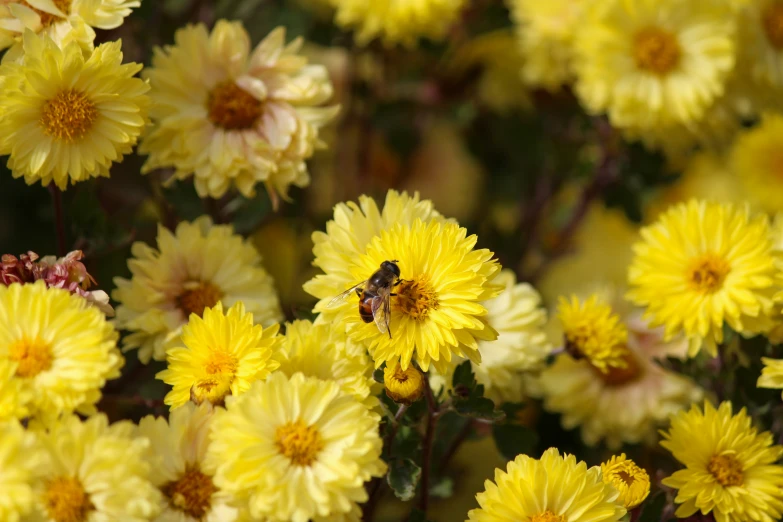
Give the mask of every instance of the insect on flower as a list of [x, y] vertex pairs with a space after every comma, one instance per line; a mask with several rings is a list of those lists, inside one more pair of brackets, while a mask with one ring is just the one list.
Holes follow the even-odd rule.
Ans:
[[381, 263], [380, 268], [373, 273], [369, 279], [356, 284], [335, 297], [328, 303], [327, 308], [331, 308], [340, 304], [354, 292], [359, 296], [359, 313], [364, 323], [369, 323], [374, 320], [376, 325], [381, 333], [388, 333], [391, 339], [389, 324], [391, 313], [391, 297], [398, 295], [392, 292], [393, 288], [405, 281], [400, 278], [400, 270], [397, 264], [397, 260], [388, 260]]

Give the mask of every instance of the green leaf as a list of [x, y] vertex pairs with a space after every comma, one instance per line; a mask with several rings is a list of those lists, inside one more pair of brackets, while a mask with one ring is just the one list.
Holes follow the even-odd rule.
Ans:
[[429, 492], [432, 497], [443, 498], [448, 498], [452, 496], [454, 492], [454, 480], [450, 477], [443, 477], [434, 484], [429, 487]]
[[538, 435], [531, 429], [524, 426], [512, 424], [503, 424], [501, 425], [494, 425], [492, 432], [495, 443], [500, 453], [508, 460], [513, 460], [518, 454], [529, 454], [534, 450], [538, 443]]
[[398, 498], [404, 501], [410, 500], [415, 496], [416, 489], [421, 473], [421, 468], [413, 461], [409, 459], [394, 459], [389, 464], [389, 471], [387, 477], [387, 482]]
[[421, 443], [421, 434], [413, 427], [404, 424], [400, 426], [396, 437], [392, 444], [391, 454], [398, 458], [408, 458], [412, 459], [419, 458]]
[[476, 386], [476, 382], [470, 361], [466, 361], [457, 366], [454, 372], [452, 379], [452, 384], [454, 388], [461, 386], [465, 387], [469, 390], [471, 390]]
[[472, 395], [466, 399], [455, 401], [454, 406], [455, 410], [461, 415], [469, 417], [488, 420], [497, 422], [505, 418], [505, 414], [499, 410], [495, 410], [494, 404], [491, 400], [484, 397]]
[[408, 519], [408, 522], [430, 522], [426, 517], [426, 513], [416, 508], [414, 508], [411, 513]]
[[667, 503], [667, 498], [665, 492], [661, 491], [651, 497], [649, 497], [643, 505], [637, 522], [660, 522], [662, 515]]
[[384, 384], [384, 370], [381, 368], [377, 368], [373, 373], [373, 377], [376, 382], [382, 384]]

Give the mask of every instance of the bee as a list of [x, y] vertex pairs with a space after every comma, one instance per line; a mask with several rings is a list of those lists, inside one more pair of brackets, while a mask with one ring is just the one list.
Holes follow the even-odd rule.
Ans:
[[356, 284], [335, 297], [328, 303], [327, 308], [331, 308], [339, 304], [355, 292], [359, 297], [359, 315], [366, 324], [374, 321], [381, 333], [387, 333], [391, 339], [389, 324], [391, 313], [391, 297], [397, 295], [392, 292], [393, 288], [405, 281], [400, 278], [400, 270], [396, 260], [382, 262], [380, 267], [366, 280]]

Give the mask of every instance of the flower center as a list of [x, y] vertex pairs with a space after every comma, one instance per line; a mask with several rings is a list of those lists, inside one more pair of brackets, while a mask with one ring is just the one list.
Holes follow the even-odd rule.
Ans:
[[602, 379], [606, 386], [611, 387], [617, 387], [625, 385], [638, 379], [641, 375], [641, 368], [636, 358], [628, 348], [624, 346], [623, 351], [619, 358], [623, 361], [624, 365], [617, 366], [609, 365], [604, 368], [600, 368], [593, 366], [596, 374]]
[[218, 84], [210, 91], [207, 101], [208, 116], [211, 122], [218, 127], [228, 130], [240, 130], [252, 128], [262, 112], [262, 106], [261, 102], [242, 89], [232, 81], [225, 81]]
[[80, 140], [90, 131], [98, 115], [95, 105], [86, 95], [73, 89], [62, 90], [53, 98], [45, 103], [41, 111], [40, 123], [45, 135], [53, 137], [58, 140], [70, 143]]
[[396, 303], [399, 310], [404, 314], [416, 320], [422, 320], [427, 317], [429, 311], [438, 308], [439, 304], [437, 295], [426, 276], [418, 276], [413, 280], [407, 280], [400, 284], [396, 289], [397, 296]]
[[318, 431], [314, 426], [306, 426], [302, 420], [298, 420], [295, 422], [290, 422], [277, 428], [275, 438], [275, 443], [280, 453], [290, 459], [292, 464], [299, 466], [309, 466], [315, 461], [318, 454], [323, 448], [324, 444]]
[[744, 477], [743, 474], [743, 468], [741, 462], [732, 455], [727, 454], [717, 455], [712, 457], [708, 466], [708, 470], [722, 486], [726, 487], [742, 485]]
[[772, 46], [777, 49], [783, 49], [783, 4], [779, 3], [774, 3], [765, 8], [762, 14], [762, 23], [767, 39]]
[[679, 62], [681, 54], [680, 46], [675, 35], [668, 31], [653, 26], [639, 31], [634, 38], [633, 55], [638, 68], [660, 75], [665, 75], [675, 68]]
[[635, 480], [635, 478], [629, 473], [625, 471], [621, 470], [616, 473], [617, 478], [618, 478], [627, 485], [629, 486], [633, 484]]
[[721, 289], [726, 276], [730, 271], [730, 266], [725, 260], [717, 256], [711, 254], [695, 260], [686, 274], [693, 289], [705, 294], [711, 294]]
[[24, 338], [11, 344], [8, 354], [9, 359], [18, 363], [16, 375], [23, 378], [30, 378], [50, 369], [53, 361], [53, 354], [50, 346], [37, 338], [31, 340]]
[[89, 512], [95, 509], [88, 495], [78, 479], [74, 477], [59, 477], [46, 483], [46, 489], [44, 493], [44, 501], [49, 518], [56, 522], [86, 522]]
[[204, 370], [210, 377], [198, 380], [191, 388], [191, 400], [197, 404], [207, 401], [215, 405], [222, 404], [226, 396], [231, 393], [231, 384], [233, 383], [238, 367], [238, 360], [232, 355], [224, 351], [215, 350], [211, 352], [204, 366]]
[[210, 508], [212, 496], [217, 490], [210, 476], [206, 475], [196, 468], [188, 467], [180, 479], [163, 486], [162, 491], [169, 500], [171, 506], [196, 519], [201, 519]]
[[[24, 0], [0, 0], [0, 4], [7, 4], [11, 2], [18, 2], [33, 10], [39, 16], [43, 27], [47, 27], [57, 20], [58, 16], [46, 12], [41, 10], [37, 9], [28, 2]], [[72, 0], [53, 0], [53, 2], [58, 9], [67, 16], [70, 12]]]
[[177, 298], [177, 305], [188, 318], [191, 314], [195, 314], [201, 317], [205, 309], [214, 307], [222, 298], [223, 294], [218, 287], [208, 282], [200, 282], [195, 287], [187, 289]]
[[554, 514], [551, 510], [547, 510], [542, 513], [534, 516], [530, 520], [530, 522], [567, 522], [567, 518], [564, 516]]

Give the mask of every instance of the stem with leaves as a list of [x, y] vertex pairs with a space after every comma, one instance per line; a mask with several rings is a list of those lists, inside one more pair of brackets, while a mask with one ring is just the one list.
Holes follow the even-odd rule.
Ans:
[[428, 415], [426, 428], [422, 451], [421, 495], [419, 503], [419, 509], [426, 515], [429, 502], [429, 491], [430, 465], [432, 454], [432, 449], [436, 423], [441, 413], [436, 402], [428, 379], [425, 378], [425, 396], [428, 408]]

